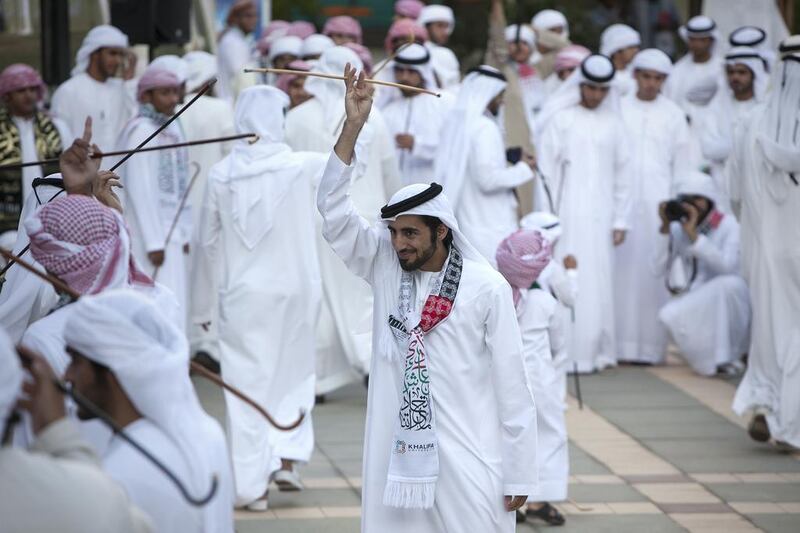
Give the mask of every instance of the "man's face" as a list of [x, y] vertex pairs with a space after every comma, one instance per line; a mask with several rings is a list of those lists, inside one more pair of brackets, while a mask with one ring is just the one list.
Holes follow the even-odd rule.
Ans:
[[96, 65], [102, 77], [106, 78], [115, 77], [121, 67], [125, 54], [125, 49], [117, 47], [103, 47], [92, 53], [90, 61]]
[[299, 75], [297, 78], [291, 81], [288, 88], [288, 92], [290, 99], [290, 108], [293, 108], [312, 98], [312, 95], [305, 91], [304, 86], [305, 78]]
[[250, 6], [239, 14], [236, 21], [236, 25], [240, 28], [243, 33], [248, 34], [253, 32], [257, 26], [258, 18], [257, 10], [255, 6]]
[[343, 33], [333, 32], [328, 35], [334, 42], [338, 46], [342, 46], [348, 43], [356, 43], [357, 41], [356, 36], [349, 34]]
[[39, 89], [36, 87], [28, 87], [7, 93], [4, 97], [5, 103], [9, 111], [12, 116], [18, 116], [28, 118], [32, 117], [36, 110], [39, 97]]
[[749, 93], [753, 89], [754, 79], [753, 73], [747, 66], [740, 64], [736, 64], [726, 66], [726, 72], [728, 84], [736, 96]]
[[449, 23], [442, 21], [435, 21], [437, 22], [432, 22], [426, 25], [430, 40], [436, 44], [442, 46], [446, 45], [449, 40]]
[[[100, 408], [105, 412], [109, 412], [110, 395], [108, 377], [108, 372], [100, 369], [88, 359], [68, 346], [66, 350], [71, 357], [71, 361], [65, 373], [65, 380], [71, 383], [74, 390]], [[95, 415], [79, 407], [78, 417], [83, 420], [91, 419]]]
[[647, 101], [651, 101], [657, 98], [666, 79], [666, 75], [656, 71], [643, 69], [636, 69], [634, 74], [638, 87], [637, 97], [641, 100]]
[[625, 69], [630, 63], [634, 57], [640, 50], [640, 46], [629, 46], [618, 51], [613, 54], [612, 59], [616, 69], [621, 70]]
[[689, 36], [687, 43], [687, 46], [689, 51], [693, 57], [706, 58], [710, 53], [714, 41], [712, 37], [693, 37]]
[[517, 42], [512, 41], [508, 43], [509, 56], [514, 61], [518, 63], [527, 63], [531, 55], [532, 50], [528, 43], [521, 40]]
[[557, 75], [561, 81], [563, 81], [567, 79], [576, 69], [576, 67], [571, 67], [573, 68], [566, 68], [558, 72]]
[[434, 256], [439, 238], [431, 230], [421, 217], [414, 215], [401, 215], [388, 224], [391, 240], [402, 269], [408, 271], [417, 270]]
[[297, 59], [297, 57], [291, 54], [282, 54], [275, 57], [272, 62], [274, 68], [282, 69], [286, 69], [291, 62]]
[[146, 103], [151, 103], [158, 113], [168, 116], [173, 116], [175, 109], [180, 100], [180, 89], [177, 87], [164, 87], [150, 90], [146, 92], [143, 98]]
[[[394, 68], [396, 82], [402, 84], [420, 88], [424, 88], [425, 83], [421, 74], [415, 69], [398, 66]], [[418, 95], [419, 93], [413, 91], [409, 91], [401, 89], [401, 91], [405, 97], [412, 97]]]
[[585, 83], [580, 84], [581, 96], [581, 105], [588, 109], [597, 109], [607, 95], [609, 90], [609, 86], [602, 86]]

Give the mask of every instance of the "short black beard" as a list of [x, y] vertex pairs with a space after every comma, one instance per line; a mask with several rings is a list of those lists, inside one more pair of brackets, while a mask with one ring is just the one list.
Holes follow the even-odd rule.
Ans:
[[416, 271], [428, 261], [432, 258], [436, 251], [436, 242], [435, 237], [432, 237], [432, 241], [430, 247], [422, 251], [420, 259], [412, 263], [405, 263], [398, 258], [401, 268], [405, 271]]

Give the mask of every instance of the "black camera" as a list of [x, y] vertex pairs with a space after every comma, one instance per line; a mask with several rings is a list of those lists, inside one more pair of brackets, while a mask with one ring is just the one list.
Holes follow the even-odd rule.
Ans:
[[668, 201], [665, 206], [665, 215], [668, 221], [680, 221], [688, 217], [689, 215], [687, 211], [681, 203], [685, 200], [677, 199], [673, 199]]

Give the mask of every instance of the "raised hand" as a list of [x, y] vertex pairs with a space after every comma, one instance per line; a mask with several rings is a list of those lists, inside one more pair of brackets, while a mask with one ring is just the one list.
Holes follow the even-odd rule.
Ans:
[[97, 147], [90, 144], [92, 133], [92, 117], [87, 117], [82, 136], [74, 140], [72, 145], [61, 154], [59, 161], [60, 168], [65, 188], [68, 194], [75, 194], [92, 195], [93, 185], [96, 179], [101, 160], [90, 158], [91, 151]]
[[356, 125], [360, 128], [367, 121], [371, 108], [373, 100], [374, 87], [365, 81], [366, 75], [363, 70], [360, 73], [348, 63], [345, 67], [344, 73], [346, 88], [345, 102], [346, 118], [352, 125]]
[[366, 76], [363, 71], [359, 73], [348, 63], [345, 67], [344, 74], [346, 88], [345, 101], [346, 118], [343, 125], [342, 130], [334, 148], [335, 155], [343, 162], [349, 165], [352, 161], [354, 155], [355, 147], [361, 129], [367, 121], [372, 105], [374, 88], [366, 82]]

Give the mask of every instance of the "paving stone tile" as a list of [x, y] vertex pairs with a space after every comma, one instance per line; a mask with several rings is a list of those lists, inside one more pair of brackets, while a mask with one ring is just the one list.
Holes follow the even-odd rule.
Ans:
[[661, 503], [657, 505], [663, 512], [669, 514], [682, 513], [732, 513], [735, 511], [731, 507], [724, 503]]
[[321, 507], [321, 511], [326, 518], [346, 518], [361, 517], [361, 509], [359, 505], [355, 507]]
[[800, 484], [794, 483], [782, 483], [749, 483], [727, 484], [708, 484], [706, 488], [725, 501], [764, 502], [800, 502]]
[[614, 515], [572, 515], [566, 516], [566, 522], [564, 526], [555, 528], [551, 526], [544, 525], [540, 522], [535, 524], [528, 522], [517, 526], [517, 533], [529, 533], [533, 531], [544, 533], [677, 533], [685, 533], [685, 529], [664, 515], [643, 514], [637, 515]]
[[697, 482], [704, 484], [713, 483], [737, 483], [742, 482], [740, 478], [733, 474], [718, 473], [704, 474], [693, 473], [688, 475]]
[[360, 519], [356, 518], [325, 518], [324, 520], [316, 519], [307, 519], [275, 520], [268, 522], [245, 521], [237, 522], [236, 527], [237, 533], [317, 533], [360, 533]]
[[278, 519], [320, 519], [325, 517], [322, 511], [319, 507], [300, 507], [296, 508], [271, 509], [272, 511]]
[[691, 482], [692, 480], [688, 477], [682, 474], [665, 474], [663, 475], [632, 475], [622, 476], [625, 482], [633, 484], [638, 483], [676, 483]]
[[677, 513], [667, 515], [691, 533], [746, 533], [759, 531], [759, 529], [740, 515], [733, 513], [710, 513], [706, 514], [700, 513]]
[[602, 485], [596, 484], [582, 484], [569, 487], [569, 498], [576, 502], [635, 502], [646, 501], [646, 498], [639, 492], [630, 486], [623, 484]]
[[607, 475], [584, 475], [570, 476], [571, 480], [574, 479], [577, 483], [593, 485], [602, 484], [602, 485], [615, 484], [624, 484], [625, 482], [621, 477], [611, 474]]
[[784, 514], [785, 515], [763, 514], [754, 514], [746, 516], [759, 528], [766, 533], [797, 533], [800, 529], [800, 516]]
[[615, 514], [623, 515], [650, 514], [662, 514], [662, 511], [655, 505], [649, 502], [611, 502], [607, 504]]
[[741, 473], [739, 474], [734, 474], [741, 482], [746, 483], [781, 483], [786, 480], [779, 473]]
[[729, 505], [737, 512], [744, 515], [753, 514], [781, 514], [785, 512], [778, 504], [766, 502], [729, 502]]
[[796, 514], [800, 514], [800, 503], [792, 502], [790, 503], [778, 503], [777, 505], [781, 508], [783, 512], [787, 513]]
[[298, 492], [280, 492], [275, 485], [272, 485], [269, 494], [269, 504], [270, 510], [275, 510], [291, 508], [316, 507], [325, 506], [360, 506], [361, 502], [359, 495], [351, 489], [308, 489]]
[[658, 504], [674, 504], [720, 503], [720, 499], [710, 493], [701, 485], [694, 483], [659, 483], [651, 484], [643, 483], [633, 485], [637, 490], [641, 492], [654, 502]]
[[570, 502], [562, 502], [555, 505], [564, 515], [586, 515], [609, 514], [614, 514], [613, 510], [606, 503], [600, 502], [581, 502], [577, 504]]

